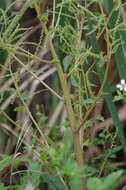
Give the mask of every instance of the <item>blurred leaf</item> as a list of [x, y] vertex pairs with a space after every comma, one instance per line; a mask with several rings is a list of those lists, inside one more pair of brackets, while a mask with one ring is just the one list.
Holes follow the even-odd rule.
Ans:
[[70, 189], [73, 190], [77, 190], [81, 188], [81, 179], [76, 177], [76, 178], [70, 180]]
[[72, 133], [70, 128], [66, 128], [63, 139], [64, 148], [66, 153], [68, 153], [71, 149], [73, 144]]
[[107, 190], [109, 189], [114, 190], [116, 189], [119, 181], [119, 179], [121, 176], [123, 172], [124, 171], [116, 171], [118, 172], [114, 172], [106, 177], [105, 176], [104, 183], [104, 187], [105, 185], [104, 189]]
[[75, 87], [78, 87], [79, 86], [79, 82], [77, 78], [77, 77], [72, 74], [70, 77], [72, 85]]
[[6, 7], [6, 0], [0, 0], [0, 8], [5, 9]]
[[87, 184], [88, 190], [107, 190], [111, 189], [112, 190], [116, 190], [118, 183], [119, 179], [121, 176], [123, 172], [121, 171], [116, 171], [118, 172], [114, 172], [103, 179], [103, 180], [96, 177], [92, 177], [88, 179]]
[[97, 173], [97, 169], [96, 168], [85, 164], [84, 167], [84, 175], [88, 177], [96, 174]]
[[31, 171], [35, 171], [33, 172], [31, 172], [31, 180], [32, 184], [36, 187], [40, 184], [41, 178], [40, 180], [41, 176], [41, 172], [42, 174], [40, 162], [38, 162], [30, 161], [29, 163], [29, 167]]
[[55, 175], [43, 174], [41, 178], [43, 182], [44, 182], [48, 184], [48, 189], [51, 190], [64, 190], [64, 187], [58, 176]]
[[66, 72], [67, 71], [69, 67], [72, 62], [72, 57], [70, 56], [66, 56], [63, 60], [64, 71]]
[[103, 186], [103, 182], [99, 179], [95, 177], [91, 178], [89, 178], [87, 182], [87, 184], [88, 190], [103, 190], [105, 189], [101, 186]]
[[124, 99], [123, 96], [115, 96], [113, 100], [115, 102], [119, 101]]
[[104, 0], [95, 0], [96, 2], [102, 5]]
[[0, 65], [2, 65], [3, 67], [3, 65], [6, 60], [8, 54], [7, 53], [5, 50], [0, 50]]
[[4, 157], [0, 162], [0, 171], [1, 171], [6, 167], [12, 163], [12, 156], [4, 156]]
[[95, 99], [87, 98], [88, 99], [84, 99], [79, 102], [79, 104], [84, 105], [96, 104], [95, 103]]
[[2, 183], [0, 183], [0, 190], [6, 190], [6, 189]]
[[20, 112], [24, 112], [25, 110], [24, 106], [18, 106], [20, 107], [16, 107], [14, 110], [14, 111], [19, 113]]

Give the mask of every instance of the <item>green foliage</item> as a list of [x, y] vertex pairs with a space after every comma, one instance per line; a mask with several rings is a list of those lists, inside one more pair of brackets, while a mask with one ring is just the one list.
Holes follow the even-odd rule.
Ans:
[[4, 156], [4, 157], [0, 162], [0, 171], [1, 171], [6, 167], [12, 163], [12, 156]]
[[[82, 189], [83, 182], [87, 177], [87, 184], [88, 190], [116, 190], [120, 176], [124, 173], [119, 170], [110, 168], [111, 162], [116, 159], [118, 152], [123, 150], [126, 156], [126, 142], [124, 133], [116, 105], [117, 101], [126, 101], [125, 84], [123, 84], [123, 90], [117, 90], [114, 81], [109, 80], [113, 67], [111, 68], [112, 57], [115, 57], [116, 67], [116, 71], [119, 75], [120, 79], [126, 79], [126, 36], [125, 25], [120, 11], [121, 1], [113, 0], [87, 0], [84, 4], [74, 0], [65, 1], [59, 0], [55, 0], [44, 9], [45, 3], [49, 3], [43, 0], [42, 5], [39, 0], [21, 1], [20, 12], [15, 9], [18, 1], [0, 1], [0, 103], [0, 156], [1, 154], [0, 166], [1, 176], [7, 168], [12, 168], [10, 172], [18, 178], [18, 184], [11, 184], [5, 187], [4, 178], [0, 185], [0, 189], [20, 190], [35, 189], [41, 189], [45, 183], [49, 190], [77, 190]], [[116, 130], [111, 131], [105, 128], [92, 141], [90, 133], [95, 124], [98, 125], [108, 119], [113, 121]], [[87, 152], [83, 148], [89, 149], [93, 145], [103, 148], [99, 155], [88, 160]], [[111, 172], [113, 172], [109, 175], [101, 178], [101, 173], [105, 174]], [[38, 102], [43, 102], [44, 106], [38, 105]], [[99, 109], [99, 103], [105, 110]], [[23, 165], [26, 169], [24, 170], [19, 167]], [[6, 3], [10, 3], [8, 7], [5, 9]], [[49, 111], [46, 114], [46, 107]], [[44, 94], [46, 91], [48, 95]]]
[[103, 179], [95, 178], [97, 177], [89, 178], [87, 184], [88, 190], [106, 190], [110, 189], [112, 190], [116, 190], [118, 183], [118, 181], [122, 174], [122, 171], [116, 171], [118, 172], [114, 172], [109, 175]]
[[5, 190], [6, 189], [3, 184], [0, 184], [0, 188], [1, 190]]

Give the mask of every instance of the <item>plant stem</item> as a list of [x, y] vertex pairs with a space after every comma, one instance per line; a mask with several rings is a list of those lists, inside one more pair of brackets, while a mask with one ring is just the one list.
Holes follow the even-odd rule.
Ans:
[[[75, 158], [78, 164], [78, 165], [83, 166], [84, 162], [84, 160], [82, 148], [80, 144], [80, 136], [79, 131], [76, 131], [77, 127], [77, 123], [74, 112], [72, 105], [71, 99], [67, 82], [65, 75], [63, 71], [59, 60], [56, 53], [51, 39], [49, 39], [49, 46], [54, 59], [60, 81], [63, 93], [66, 106], [68, 114], [68, 117], [72, 133], [73, 137], [73, 141], [74, 153]], [[85, 177], [82, 181], [81, 190], [86, 190], [86, 180]]]
[[74, 151], [75, 157], [78, 163], [81, 165], [83, 164], [83, 158], [81, 146], [80, 147], [79, 133], [76, 132], [77, 123], [75, 117], [74, 112], [71, 101], [69, 90], [67, 83], [66, 78], [63, 71], [59, 60], [56, 53], [51, 39], [49, 39], [49, 46], [54, 59], [60, 81], [63, 93], [66, 106], [68, 114], [68, 117], [70, 125], [73, 135]]
[[[35, 4], [35, 8], [39, 19], [41, 23], [41, 24], [46, 36], [48, 37], [48, 45], [49, 47], [54, 60], [54, 63], [56, 67], [58, 74], [61, 85], [62, 91], [63, 91], [64, 101], [66, 105], [66, 107], [68, 114], [68, 118], [70, 126], [72, 132], [73, 142], [74, 155], [75, 159], [80, 167], [84, 165], [84, 161], [83, 152], [82, 148], [80, 144], [80, 136], [79, 131], [75, 130], [77, 129], [77, 123], [71, 100], [71, 96], [69, 90], [67, 82], [67, 80], [63, 71], [61, 64], [54, 47], [52, 40], [52, 38], [49, 33], [45, 23], [41, 20], [40, 11], [41, 13], [39, 5]], [[86, 190], [86, 179], [82, 177], [81, 188], [80, 190]]]

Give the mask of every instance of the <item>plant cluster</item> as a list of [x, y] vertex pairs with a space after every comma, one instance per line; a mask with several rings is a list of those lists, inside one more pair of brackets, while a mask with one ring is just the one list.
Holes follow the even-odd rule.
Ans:
[[[125, 164], [126, 148], [126, 140], [123, 125], [126, 119], [125, 112], [126, 108], [125, 104], [126, 94], [126, 58], [125, 54], [126, 48], [126, 35], [125, 24], [126, 20], [125, 5], [121, 0], [59, 0], [47, 1], [33, 0], [7, 1], [1, 0], [0, 6], [0, 105], [0, 189], [4, 190], [8, 189], [13, 190], [34, 190], [38, 189], [47, 190], [116, 190], [120, 183], [119, 180], [126, 175], [124, 168]], [[121, 159], [118, 154], [122, 154]], [[121, 80], [120, 84], [117, 83]]]

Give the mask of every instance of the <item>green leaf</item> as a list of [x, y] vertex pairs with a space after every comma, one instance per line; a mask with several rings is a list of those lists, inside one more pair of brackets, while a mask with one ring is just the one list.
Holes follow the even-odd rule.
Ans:
[[31, 171], [35, 171], [33, 172], [31, 172], [31, 181], [33, 185], [37, 187], [40, 183], [41, 171], [41, 166], [39, 162], [37, 162], [31, 161], [30, 163], [29, 161], [29, 166]]
[[89, 176], [87, 177], [95, 175], [97, 173], [97, 169], [93, 167], [88, 165], [84, 165], [84, 172], [85, 176]]
[[104, 181], [105, 190], [112, 189], [110, 190], [115, 190], [117, 187], [119, 179], [121, 176], [123, 172], [124, 171], [116, 171], [118, 172], [114, 172], [106, 177]]
[[103, 186], [103, 182], [99, 179], [95, 177], [91, 178], [89, 178], [87, 182], [87, 184], [88, 190], [104, 190]]
[[64, 148], [70, 150], [71, 149], [73, 140], [72, 139], [72, 133], [70, 128], [66, 128], [63, 139]]
[[61, 181], [58, 176], [46, 174], [43, 174], [42, 177], [42, 181], [48, 184], [48, 189], [51, 190], [64, 190], [64, 187]]
[[72, 85], [75, 87], [78, 87], [79, 86], [79, 82], [75, 76], [71, 75], [70, 77]]
[[105, 0], [95, 0], [97, 3], [102, 4], [103, 4], [103, 1]]
[[95, 100], [90, 98], [86, 98], [88, 99], [81, 100], [80, 103], [81, 104], [83, 105], [84, 103], [84, 105], [95, 104]]
[[119, 101], [124, 99], [123, 96], [115, 96], [113, 100], [115, 102]]
[[13, 110], [16, 112], [24, 112], [25, 110], [24, 106], [20, 106], [18, 107], [17, 107]]
[[4, 156], [4, 157], [0, 162], [0, 171], [1, 171], [6, 167], [12, 163], [12, 156]]
[[6, 5], [6, 0], [0, 0], [0, 8], [5, 9]]
[[76, 177], [76, 178], [70, 180], [70, 189], [72, 190], [76, 190], [81, 188], [81, 179]]
[[110, 190], [108, 189], [112, 190], [116, 190], [118, 183], [119, 179], [121, 176], [123, 172], [121, 171], [116, 171], [118, 172], [114, 172], [109, 175], [103, 179], [100, 179], [96, 177], [92, 177], [88, 179], [87, 184], [88, 190]]
[[66, 56], [63, 60], [64, 71], [67, 71], [72, 61], [72, 57], [70, 56]]
[[6, 189], [2, 183], [0, 183], [0, 190], [6, 190]]

